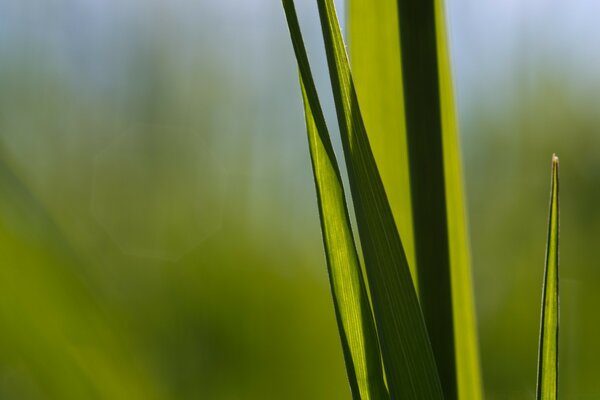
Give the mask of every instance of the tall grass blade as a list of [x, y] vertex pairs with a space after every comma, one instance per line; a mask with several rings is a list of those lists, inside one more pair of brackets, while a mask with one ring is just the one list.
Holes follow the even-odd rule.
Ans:
[[556, 400], [558, 393], [558, 345], [559, 323], [559, 162], [557, 157], [553, 154], [552, 163], [552, 172], [546, 258], [543, 288], [538, 364], [537, 400]]
[[347, 56], [334, 5], [333, 0], [319, 0], [318, 5], [338, 119], [356, 214], [368, 281], [390, 396], [399, 399], [442, 399], [442, 392], [433, 354], [404, 251], [371, 149], [360, 111], [351, 75]]
[[340, 173], [309, 65], [294, 7], [292, 1], [284, 0], [283, 2], [300, 72], [300, 80], [303, 96], [308, 137], [321, 221], [321, 225], [332, 293], [351, 388], [354, 399], [371, 399], [376, 400], [389, 398], [384, 381], [379, 345], [359, 260], [353, 237]]
[[466, 202], [464, 194], [460, 147], [450, 61], [447, 39], [446, 20], [443, 0], [435, 0], [436, 30], [442, 130], [447, 220], [453, 313], [458, 399], [477, 400], [483, 398], [476, 318], [474, 302], [468, 228], [466, 213]]
[[446, 36], [443, 0], [398, 0], [398, 9], [407, 140], [408, 144], [416, 261], [420, 299], [430, 336], [446, 399], [480, 399], [482, 395], [475, 317], [473, 301], [469, 253], [457, 127]]
[[412, 213], [405, 125], [397, 5], [397, 0], [350, 0], [348, 4], [348, 16], [350, 56], [354, 81], [361, 111], [371, 146], [402, 242], [415, 284], [417, 278], [413, 239]]

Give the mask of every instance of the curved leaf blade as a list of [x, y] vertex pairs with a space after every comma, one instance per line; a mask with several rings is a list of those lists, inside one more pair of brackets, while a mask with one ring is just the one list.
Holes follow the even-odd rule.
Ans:
[[328, 267], [329, 277], [348, 375], [354, 399], [371, 399], [376, 400], [389, 398], [384, 381], [379, 345], [360, 264], [352, 233], [346, 201], [340, 173], [309, 65], [292, 0], [284, 0], [283, 2], [300, 72], [300, 81], [303, 97], [308, 138], [319, 209], [325, 251]]
[[558, 395], [558, 353], [559, 317], [559, 189], [559, 159], [553, 154], [549, 218], [545, 268], [543, 288], [538, 364], [537, 400], [555, 400]]

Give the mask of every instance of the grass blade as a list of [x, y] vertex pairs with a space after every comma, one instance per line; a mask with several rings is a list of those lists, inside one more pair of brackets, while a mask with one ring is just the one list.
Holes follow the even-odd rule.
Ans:
[[542, 300], [541, 322], [538, 361], [537, 400], [553, 400], [557, 398], [558, 392], [558, 345], [559, 323], [559, 162], [557, 157], [553, 154], [552, 163], [552, 172], [547, 244]]
[[398, 23], [397, 0], [352, 0], [348, 2], [349, 15], [349, 41], [351, 56], [352, 72], [362, 114], [371, 146], [402, 242], [415, 285], [417, 278], [413, 239], [412, 212], [404, 112], [404, 104]]
[[446, 203], [453, 315], [458, 399], [478, 400], [483, 398], [483, 394], [479, 354], [477, 329], [474, 302], [468, 228], [466, 213], [466, 202], [464, 194], [458, 127], [455, 109], [450, 61], [447, 42], [446, 23], [443, 0], [435, 0], [436, 30], [442, 130]]
[[398, 0], [398, 6], [407, 139], [409, 152], [416, 263], [421, 304], [429, 332], [446, 398], [480, 399], [482, 394], [470, 265], [470, 261], [456, 118], [446, 36], [443, 0], [428, 0], [422, 1]]
[[357, 101], [345, 48], [332, 0], [319, 0], [318, 5], [338, 119], [353, 198], [374, 312], [390, 396], [399, 399], [438, 399], [443, 397], [433, 354], [404, 251], [371, 149]]
[[292, 0], [284, 0], [283, 2], [300, 72], [300, 80], [304, 103], [306, 123], [311, 157], [319, 207], [324, 244], [328, 267], [330, 282], [351, 389], [355, 399], [384, 399], [389, 398], [385, 384], [378, 341], [356, 248], [353, 237], [340, 173], [310, 69]]

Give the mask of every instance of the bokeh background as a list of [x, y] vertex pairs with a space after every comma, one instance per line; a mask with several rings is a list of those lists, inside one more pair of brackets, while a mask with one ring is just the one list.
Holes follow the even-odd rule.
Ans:
[[[295, 64], [280, 3], [272, 0], [0, 0], [0, 399], [350, 399], [328, 287]], [[562, 222], [560, 395], [569, 399], [600, 399], [597, 361], [600, 357], [599, 285], [600, 195], [600, 4], [594, 0], [563, 2], [555, 0], [446, 0], [468, 200], [483, 375], [487, 399], [534, 399], [536, 362], [551, 153], [561, 156]], [[315, 3], [298, 1], [299, 11], [331, 129], [336, 127]]]

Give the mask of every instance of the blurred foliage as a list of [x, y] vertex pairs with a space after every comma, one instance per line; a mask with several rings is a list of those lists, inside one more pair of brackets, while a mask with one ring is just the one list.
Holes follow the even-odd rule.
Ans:
[[600, 355], [600, 347], [594, 338], [600, 333], [600, 326], [592, 317], [600, 299], [597, 289], [599, 275], [594, 263], [594, 249], [600, 234], [600, 217], [596, 206], [600, 200], [600, 159], [596, 156], [600, 150], [600, 138], [597, 134], [600, 122], [592, 104], [573, 98], [567, 87], [560, 85], [560, 74], [537, 78], [527, 86], [518, 81], [510, 91], [517, 94], [509, 110], [478, 108], [464, 124], [464, 129], [469, 131], [471, 143], [466, 143], [466, 171], [469, 193], [476, 295], [481, 333], [482, 359], [487, 392], [501, 398], [529, 398], [535, 394], [536, 343], [539, 327], [539, 297], [544, 260], [543, 245], [547, 220], [542, 204], [547, 205], [548, 177], [548, 155], [555, 151], [562, 159], [561, 284], [561, 327], [560, 384], [561, 398], [595, 398], [600, 392], [600, 386], [595, 378], [594, 358]]
[[[294, 63], [279, 2], [201, 2], [194, 6], [183, 2], [83, 2], [72, 0], [44, 2], [9, 0], [0, 3], [0, 286], [0, 399], [152, 398], [261, 399], [336, 399], [349, 397], [327, 280]], [[523, 57], [510, 84], [493, 86], [494, 94], [468, 81], [458, 89], [469, 208], [476, 298], [486, 399], [525, 399], [534, 398], [540, 299], [546, 231], [549, 156], [555, 151], [561, 158], [561, 398], [599, 398], [596, 361], [600, 356], [600, 324], [594, 317], [600, 297], [595, 251], [600, 237], [600, 119], [596, 104], [600, 97], [575, 85], [559, 67]], [[105, 205], [116, 224], [140, 239], [145, 250], [153, 250], [157, 243], [178, 243], [178, 234], [185, 246], [169, 246], [170, 257], [130, 250], [102, 221], [97, 205]], [[135, 138], [137, 143], [107, 161], [101, 155], [124, 138]], [[186, 142], [163, 147], [171, 134], [189, 141], [189, 147], [207, 155], [194, 164], [193, 151], [181, 151]], [[109, 177], [114, 197], [98, 198], [98, 174]], [[137, 210], [153, 210], [160, 219], [141, 222]], [[460, 103], [462, 91], [473, 91], [471, 101]], [[311, 41], [318, 27], [308, 24], [307, 39]], [[325, 71], [317, 71], [317, 86], [325, 83]], [[138, 127], [151, 125], [155, 136]], [[331, 102], [323, 104], [331, 117]]]

